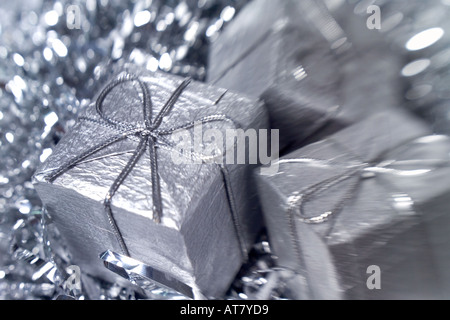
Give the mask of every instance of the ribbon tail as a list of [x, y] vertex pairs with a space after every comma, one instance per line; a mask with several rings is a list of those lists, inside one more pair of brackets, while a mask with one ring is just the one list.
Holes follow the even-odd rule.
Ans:
[[158, 128], [161, 123], [164, 116], [169, 112], [176, 102], [182, 93], [192, 80], [189, 78], [184, 80], [172, 94], [156, 117], [154, 122], [152, 125], [152, 129], [154, 129]]
[[156, 143], [151, 137], [148, 141], [149, 145], [150, 155], [151, 175], [152, 185], [153, 219], [156, 223], [160, 223], [162, 216], [162, 201], [160, 183], [158, 172], [158, 167], [156, 151]]
[[235, 128], [239, 128], [240, 127], [238, 123], [237, 123], [232, 119], [224, 115], [218, 114], [216, 115], [212, 115], [204, 117], [194, 121], [189, 122], [173, 128], [166, 130], [164, 130], [158, 131], [158, 135], [162, 136], [167, 135], [169, 135], [176, 131], [180, 130], [193, 128], [197, 123], [203, 124], [211, 122], [224, 121], [232, 123]]
[[294, 249], [295, 252], [294, 252], [296, 260], [300, 262], [300, 265], [304, 263], [301, 247], [299, 243], [299, 238], [297, 230], [296, 217], [296, 212], [298, 210], [295, 199], [292, 203], [290, 203], [287, 209], [288, 221], [290, 235]]
[[112, 198], [120, 186], [134, 167], [139, 159], [146, 149], [147, 138], [142, 138], [138, 146], [130, 159], [124, 168], [119, 175], [115, 180], [109, 190], [105, 198], [104, 204], [106, 213], [114, 234], [119, 243], [121, 249], [124, 254], [128, 256], [130, 255], [122, 235], [113, 216], [111, 205]]
[[119, 141], [124, 139], [130, 135], [136, 133], [133, 131], [127, 132], [116, 135], [98, 144], [79, 155], [72, 159], [67, 162], [61, 166], [55, 171], [48, 175], [47, 178], [49, 182], [53, 182], [57, 177], [74, 167], [79, 163], [97, 152]]

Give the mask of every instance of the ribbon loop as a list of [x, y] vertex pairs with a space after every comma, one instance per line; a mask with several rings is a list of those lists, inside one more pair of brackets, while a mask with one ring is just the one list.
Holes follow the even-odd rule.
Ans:
[[150, 94], [146, 85], [135, 76], [127, 74], [127, 75], [120, 77], [106, 86], [100, 94], [97, 99], [96, 104], [96, 110], [100, 117], [106, 122], [114, 126], [119, 126], [132, 127], [135, 125], [125, 123], [111, 118], [107, 116], [104, 112], [103, 107], [104, 101], [109, 93], [116, 87], [126, 82], [137, 82], [141, 90], [143, 95], [143, 99], [142, 103], [145, 127], [147, 128], [151, 125], [152, 109], [152, 104]]
[[[377, 161], [372, 161], [366, 162], [360, 161], [360, 164], [352, 164], [338, 163], [331, 161], [316, 159], [296, 159], [280, 161], [280, 163], [303, 163], [308, 166], [336, 168], [344, 168], [349, 169], [342, 173], [310, 186], [293, 197], [289, 205], [289, 211], [296, 214], [299, 221], [305, 223], [322, 223], [328, 220], [328, 218], [340, 211], [354, 195], [362, 181], [368, 179], [384, 174], [401, 177], [409, 177], [420, 176], [428, 173], [433, 170], [448, 166], [450, 164], [448, 158], [442, 159], [428, 158], [422, 159], [392, 160], [386, 160], [382, 159], [387, 155], [383, 153], [376, 157]], [[334, 186], [351, 178], [356, 178], [356, 180], [345, 194], [343, 198], [332, 210], [310, 217], [304, 216], [304, 205], [314, 197], [328, 190]], [[436, 137], [430, 138], [428, 136], [412, 140], [408, 146], [423, 140], [428, 142], [425, 143], [421, 141], [422, 145], [433, 146], [439, 143], [448, 142], [448, 137]]]

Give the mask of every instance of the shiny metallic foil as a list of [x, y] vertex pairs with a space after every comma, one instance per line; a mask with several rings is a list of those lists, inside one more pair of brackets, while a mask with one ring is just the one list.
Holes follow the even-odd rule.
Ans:
[[[269, 176], [258, 176], [264, 214], [267, 222], [270, 240], [279, 266], [293, 271], [304, 277], [307, 284], [302, 286], [296, 281], [289, 281], [287, 285], [291, 290], [288, 296], [295, 299], [448, 299], [450, 295], [448, 282], [450, 261], [448, 251], [450, 225], [446, 213], [446, 199], [450, 191], [447, 180], [442, 178], [450, 174], [450, 137], [442, 135], [431, 135], [425, 124], [403, 113], [392, 111], [375, 115], [328, 138], [309, 145], [279, 159], [280, 170], [278, 174]], [[382, 280], [380, 290], [370, 290], [368, 283], [368, 268], [374, 265], [381, 269]]]

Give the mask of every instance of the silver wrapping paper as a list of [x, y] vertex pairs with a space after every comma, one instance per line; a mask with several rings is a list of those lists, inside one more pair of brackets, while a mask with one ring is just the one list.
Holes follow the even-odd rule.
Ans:
[[[400, 67], [399, 59], [390, 54], [377, 31], [368, 30], [359, 17], [352, 14], [346, 14], [343, 27], [337, 21], [322, 1], [315, 0], [299, 1], [278, 1], [256, 0], [245, 7], [212, 45], [209, 60], [208, 81], [222, 87], [233, 89], [255, 98], [261, 98], [267, 106], [272, 128], [280, 129], [280, 149], [284, 153], [337, 131], [373, 113], [398, 105], [399, 83], [395, 83]], [[338, 18], [343, 16], [337, 13]]]
[[[222, 175], [218, 165], [209, 163], [190, 163], [177, 165], [172, 161], [170, 148], [162, 146], [157, 149], [158, 164], [163, 206], [162, 222], [157, 225], [153, 220], [151, 174], [148, 150], [141, 158], [115, 194], [112, 201], [112, 212], [132, 258], [143, 262], [208, 297], [219, 297], [224, 294], [243, 262], [237, 235], [232, 219]], [[99, 142], [99, 139], [106, 139], [115, 133], [112, 129], [94, 122], [79, 120], [62, 139], [52, 154], [35, 174], [36, 189], [65, 239], [73, 255], [73, 259], [84, 272], [111, 280], [113, 274], [104, 267], [99, 255], [107, 250], [121, 252], [111, 230], [103, 204], [107, 191], [130, 157], [137, 144], [136, 140], [131, 138], [115, 143], [100, 151], [60, 176], [51, 184], [44, 179], [45, 175]], [[238, 95], [193, 81], [182, 94], [171, 111], [164, 119], [160, 129], [163, 130], [213, 114], [223, 114], [236, 121], [242, 128], [267, 128], [266, 112], [258, 105]], [[229, 182], [234, 194], [240, 234], [246, 247], [250, 247], [262, 224], [254, 185], [250, 172], [252, 165], [226, 165], [229, 175]], [[110, 92], [104, 102], [106, 114], [125, 122], [137, 122], [143, 119], [140, 93], [132, 83], [124, 83]], [[131, 65], [125, 65], [126, 72], [138, 75], [151, 92], [154, 116], [183, 79], [160, 73], [152, 73]], [[80, 117], [99, 120], [95, 107], [91, 105], [81, 112]], [[213, 126], [224, 130], [231, 128], [229, 122], [204, 124], [204, 130]]]
[[[421, 122], [403, 113], [390, 112], [375, 115], [328, 138], [305, 147], [280, 158], [280, 168], [278, 173], [270, 176], [257, 176], [270, 241], [279, 266], [295, 271], [300, 275], [288, 285], [290, 298], [299, 299], [309, 298], [320, 299], [411, 299], [450, 298], [448, 281], [450, 261], [448, 251], [450, 227], [445, 207], [450, 190], [446, 176], [450, 175], [449, 159], [450, 141], [447, 136], [428, 136], [428, 130]], [[366, 282], [369, 276], [366, 269], [372, 265], [380, 266], [381, 274], [381, 289], [369, 290]], [[308, 286], [302, 286], [300, 280], [303, 276]]]

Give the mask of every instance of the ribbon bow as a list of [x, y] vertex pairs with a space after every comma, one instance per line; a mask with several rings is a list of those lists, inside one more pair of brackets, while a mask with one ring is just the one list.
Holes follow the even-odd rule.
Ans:
[[[138, 77], [128, 74], [113, 81], [105, 87], [98, 97], [95, 106], [101, 120], [80, 117], [80, 120], [87, 120], [106, 125], [119, 133], [99, 143], [65, 163], [46, 177], [49, 182], [53, 182], [56, 178], [93, 154], [117, 142], [130, 137], [138, 138], [139, 144], [123, 169], [110, 187], [104, 200], [105, 211], [114, 234], [119, 243], [121, 250], [126, 256], [130, 255], [121, 233], [114, 218], [111, 207], [112, 198], [147, 149], [149, 150], [150, 157], [153, 211], [153, 219], [156, 223], [160, 223], [163, 214], [160, 182], [160, 178], [158, 174], [157, 143], [161, 143], [172, 146], [164, 137], [178, 130], [192, 128], [197, 123], [202, 124], [215, 121], [229, 121], [235, 124], [234, 120], [219, 114], [207, 116], [195, 121], [165, 130], [160, 130], [163, 119], [172, 109], [182, 93], [192, 80], [187, 78], [178, 86], [153, 120], [152, 115], [153, 106], [150, 93], [147, 87]], [[123, 83], [133, 81], [138, 83], [143, 95], [143, 110], [144, 122], [137, 125], [116, 120], [105, 115], [103, 108], [104, 101], [108, 94], [117, 86]], [[243, 256], [246, 257], [246, 248], [242, 238], [234, 204], [234, 199], [228, 179], [227, 169], [220, 165], [223, 176], [233, 220]]]

